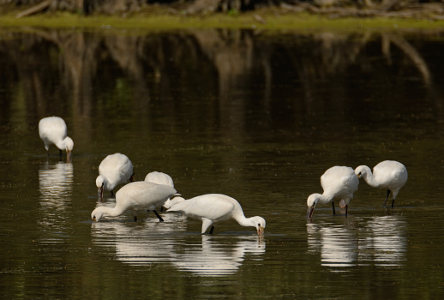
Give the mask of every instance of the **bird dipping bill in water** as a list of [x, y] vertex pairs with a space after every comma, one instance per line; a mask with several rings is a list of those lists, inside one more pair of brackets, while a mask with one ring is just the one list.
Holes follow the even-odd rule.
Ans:
[[213, 223], [233, 218], [242, 226], [250, 226], [256, 228], [258, 235], [263, 235], [266, 224], [265, 220], [261, 217], [257, 216], [246, 218], [244, 214], [241, 206], [238, 201], [231, 197], [221, 194], [205, 194], [186, 200], [180, 197], [173, 199], [171, 206], [167, 211], [168, 212], [180, 211], [184, 213], [188, 216], [202, 220], [201, 234], [205, 234], [209, 229], [209, 233], [212, 234], [214, 229]]
[[105, 157], [101, 162], [99, 166], [99, 175], [96, 179], [96, 186], [97, 186], [100, 199], [103, 199], [103, 194], [104, 190], [110, 191], [113, 197], [113, 190], [117, 185], [133, 181], [133, 167], [132, 163], [129, 158], [125, 155], [120, 153], [115, 153]]
[[116, 192], [116, 204], [113, 208], [102, 206], [96, 207], [91, 214], [91, 219], [94, 221], [99, 221], [104, 217], [115, 217], [120, 215], [127, 211], [131, 211], [135, 212], [143, 210], [146, 211], [152, 210], [158, 218], [160, 222], [164, 221], [155, 209], [159, 207], [170, 197], [176, 193], [175, 189], [167, 185], [161, 185], [149, 182], [141, 181], [126, 184]]
[[363, 178], [371, 187], [387, 189], [386, 200], [385, 198], [384, 206], [386, 206], [387, 201], [391, 193], [392, 195], [392, 209], [394, 206], [394, 202], [400, 190], [405, 184], [407, 182], [408, 176], [407, 170], [405, 166], [401, 163], [397, 161], [390, 160], [386, 160], [379, 163], [373, 167], [373, 173], [368, 166], [364, 165], [360, 165], [355, 169], [355, 173], [359, 178]]
[[332, 206], [333, 215], [335, 215], [334, 199], [340, 199], [339, 206], [346, 209], [345, 216], [347, 216], [349, 203], [353, 197], [353, 193], [358, 190], [359, 180], [352, 168], [344, 166], [334, 166], [325, 171], [325, 172], [320, 179], [323, 192], [322, 194], [316, 193], [310, 195], [307, 200], [307, 204], [308, 208], [307, 217], [311, 219], [315, 208], [318, 203], [327, 204], [331, 202]]
[[72, 139], [67, 136], [67, 127], [65, 122], [61, 117], [54, 116], [42, 118], [39, 122], [39, 135], [44, 143], [44, 147], [48, 152], [50, 144], [54, 144], [59, 150], [61, 159], [62, 155], [62, 151], [65, 150], [67, 154], [67, 162], [71, 162], [71, 153], [74, 147], [74, 143]]

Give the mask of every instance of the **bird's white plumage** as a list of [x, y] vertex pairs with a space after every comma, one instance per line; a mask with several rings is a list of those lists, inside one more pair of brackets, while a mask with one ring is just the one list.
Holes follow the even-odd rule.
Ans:
[[54, 116], [42, 118], [39, 122], [39, 135], [44, 143], [44, 147], [48, 152], [50, 144], [54, 144], [59, 150], [66, 150], [68, 155], [73, 149], [74, 144], [71, 138], [67, 136], [67, 127], [65, 122], [61, 117]]
[[393, 202], [397, 196], [400, 189], [404, 186], [407, 181], [408, 177], [408, 173], [406, 167], [401, 163], [397, 161], [390, 160], [386, 160], [379, 163], [374, 167], [372, 172], [368, 166], [362, 165], [358, 166], [355, 170], [355, 174], [359, 177], [364, 179], [370, 186], [389, 190], [393, 195]]
[[215, 222], [216, 222], [232, 218], [236, 220], [241, 226], [252, 226], [256, 228], [260, 234], [264, 227], [265, 229], [265, 220], [260, 217], [245, 218], [242, 208], [238, 201], [231, 197], [221, 194], [207, 194], [195, 197], [188, 200], [178, 201], [172, 207], [168, 209], [169, 212], [174, 211], [182, 211], [188, 216], [203, 220], [202, 229], [201, 233], [205, 233], [210, 226]]
[[[318, 202], [325, 204], [332, 202], [335, 198], [340, 200], [340, 206], [348, 208], [348, 205], [353, 197], [354, 192], [358, 190], [359, 180], [352, 168], [344, 166], [333, 166], [324, 172], [320, 179], [323, 190], [323, 194], [311, 194], [307, 200], [307, 205], [309, 209], [309, 216], [310, 218]], [[334, 211], [334, 202], [333, 204], [333, 213]]]
[[321, 176], [320, 180], [324, 195], [333, 195], [333, 198], [347, 199], [351, 199], [353, 197], [353, 193], [357, 191], [359, 183], [359, 181], [352, 168], [344, 166], [335, 166], [330, 168]]
[[99, 176], [96, 180], [96, 184], [98, 188], [101, 188], [103, 183], [103, 188], [108, 191], [112, 191], [118, 184], [127, 183], [130, 179], [133, 174], [133, 165], [129, 158], [125, 155], [120, 153], [115, 153], [105, 157], [101, 162], [99, 166]]
[[148, 173], [145, 178], [145, 181], [160, 184], [168, 185], [172, 187], [174, 187], [174, 183], [171, 177], [167, 174], [162, 172], [154, 171], [149, 173]]
[[97, 207], [91, 214], [92, 219], [98, 221], [103, 217], [108, 216], [117, 216], [129, 210], [135, 211], [142, 210], [153, 210], [157, 207], [161, 206], [167, 199], [176, 193], [176, 190], [170, 186], [157, 184], [143, 181], [129, 183], [116, 192], [116, 204], [114, 208], [102, 206]]
[[183, 201], [174, 206], [170, 211], [182, 211], [186, 214], [191, 217], [198, 218], [205, 218], [217, 221], [230, 218], [234, 214], [243, 214], [242, 208], [238, 202], [234, 199], [228, 196], [220, 194], [208, 194], [195, 197], [188, 200]]

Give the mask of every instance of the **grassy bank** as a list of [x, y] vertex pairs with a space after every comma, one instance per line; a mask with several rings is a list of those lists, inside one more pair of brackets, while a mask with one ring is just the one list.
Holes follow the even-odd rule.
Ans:
[[306, 31], [329, 30], [352, 31], [375, 30], [444, 30], [444, 21], [433, 21], [425, 19], [366, 18], [342, 18], [332, 19], [327, 17], [307, 14], [283, 13], [267, 10], [263, 10], [252, 13], [215, 14], [204, 16], [186, 16], [179, 14], [173, 14], [165, 12], [145, 13], [123, 16], [86, 16], [66, 13], [57, 13], [45, 14], [17, 19], [14, 12], [9, 12], [0, 16], [0, 27], [6, 28], [35, 27], [58, 28], [99, 29], [129, 29], [152, 30], [187, 29], [210, 28], [230, 28], [237, 29], [248, 28], [282, 30], [295, 30]]

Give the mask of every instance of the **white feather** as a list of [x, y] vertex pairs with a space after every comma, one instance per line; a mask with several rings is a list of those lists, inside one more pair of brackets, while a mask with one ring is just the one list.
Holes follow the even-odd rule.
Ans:
[[[102, 160], [99, 166], [99, 176], [102, 176], [103, 179], [104, 189], [108, 191], [112, 191], [116, 186], [120, 184], [127, 183], [130, 179], [133, 174], [133, 166], [131, 160], [125, 155], [120, 153], [116, 153], [107, 156]], [[97, 187], [100, 188], [101, 184], [96, 180]]]
[[176, 190], [170, 186], [157, 184], [143, 181], [129, 183], [116, 192], [116, 204], [113, 208], [102, 206], [97, 207], [91, 214], [91, 219], [98, 221], [103, 217], [109, 216], [113, 217], [121, 215], [126, 211], [153, 210], [158, 207], [159, 207], [170, 197], [176, 193]]
[[236, 220], [241, 226], [251, 226], [256, 228], [259, 234], [261, 234], [266, 225], [265, 220], [261, 217], [255, 216], [257, 217], [246, 218], [244, 214], [241, 206], [238, 201], [231, 197], [221, 194], [207, 194], [192, 198], [188, 200], [177, 201], [167, 212], [178, 211], [184, 212], [187, 216], [199, 219], [203, 221], [201, 233], [205, 233], [207, 230], [213, 223], [232, 218]]

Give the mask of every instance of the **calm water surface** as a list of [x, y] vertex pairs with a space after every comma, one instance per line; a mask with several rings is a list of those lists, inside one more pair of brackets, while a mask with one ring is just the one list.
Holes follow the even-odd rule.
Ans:
[[[158, 33], [53, 31], [33, 29], [28, 32], [0, 31], [0, 214], [0, 283], [2, 297], [16, 299], [26, 298], [185, 299], [231, 298], [235, 299], [356, 298], [374, 299], [409, 298], [436, 299], [444, 297], [443, 241], [444, 215], [442, 174], [444, 170], [444, 84], [444, 33], [360, 33], [352, 34], [233, 31], [183, 31]], [[240, 227], [234, 222], [217, 223], [214, 235], [199, 235], [201, 223], [176, 214], [163, 214], [166, 222], [160, 223], [152, 213], [134, 223], [130, 215], [92, 223], [89, 215], [98, 202], [95, 181], [99, 164], [106, 154], [124, 152], [133, 161], [136, 179], [141, 180], [152, 170], [164, 171], [172, 176], [177, 190], [187, 197], [208, 193], [225, 193], [239, 200], [247, 216], [259, 215], [268, 220], [264, 239], [257, 238], [254, 229]], [[350, 206], [348, 217], [331, 215], [331, 206], [319, 206], [311, 223], [306, 220], [306, 198], [312, 192], [321, 192], [319, 177], [330, 166], [367, 164], [371, 166], [384, 159], [395, 159], [405, 163], [409, 172], [409, 181], [400, 193], [393, 209], [382, 208], [385, 191], [372, 189], [362, 182]], [[38, 119], [50, 115], [59, 115], [65, 119], [75, 144], [72, 164], [59, 160], [57, 151], [53, 147], [48, 157], [37, 134]], [[114, 198], [108, 197], [106, 205], [113, 205]]]

